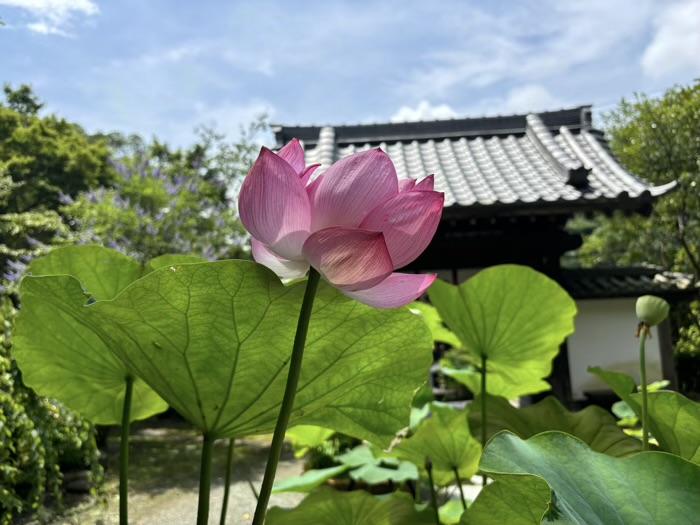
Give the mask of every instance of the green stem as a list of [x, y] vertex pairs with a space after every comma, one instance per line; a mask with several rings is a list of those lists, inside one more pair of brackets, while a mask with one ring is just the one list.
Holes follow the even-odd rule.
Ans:
[[642, 437], [643, 451], [649, 451], [649, 430], [648, 411], [647, 388], [646, 366], [645, 351], [645, 346], [646, 334], [648, 329], [646, 326], [642, 326], [640, 332], [640, 368], [642, 404]]
[[459, 472], [457, 467], [453, 467], [453, 471], [455, 475], [457, 484], [459, 489], [462, 504], [464, 511], [465, 509], [466, 511], [467, 507], [466, 499], [464, 494], [462, 485], [462, 481], [459, 475]]
[[211, 477], [212, 452], [213, 450], [214, 438], [208, 435], [204, 435], [201, 458], [200, 471], [199, 496], [197, 518], [196, 525], [208, 525], [210, 499]]
[[[487, 401], [486, 397], [487, 393], [487, 369], [486, 371], [487, 363], [487, 356], [482, 354], [481, 373], [481, 386], [480, 390], [481, 412], [481, 436], [482, 450], [486, 446], [487, 432]], [[487, 482], [487, 476], [482, 473], [482, 486], [486, 486]]]
[[266, 511], [282, 449], [285, 435], [293, 406], [300, 376], [306, 337], [316, 292], [320, 278], [320, 274], [312, 268], [309, 275], [299, 317], [293, 348], [287, 380], [281, 407], [274, 432], [269, 455], [259, 496], [252, 525], [263, 525]]
[[429, 457], [426, 456], [425, 464], [425, 468], [427, 472], [428, 476], [429, 487], [430, 493], [431, 505], [434, 511], [434, 516], [436, 525], [441, 525], [439, 517], [439, 512], [438, 508], [437, 495], [433, 479], [432, 470], [432, 463]]
[[235, 438], [230, 438], [229, 443], [226, 462], [226, 472], [224, 492], [220, 521], [220, 525], [225, 525], [230, 493], [230, 487], [232, 480], [232, 475], [233, 453], [235, 441]]
[[125, 379], [126, 385], [122, 415], [120, 447], [120, 464], [119, 473], [120, 477], [119, 492], [119, 521], [120, 525], [128, 525], [128, 479], [129, 451], [130, 417], [133, 393], [133, 388], [134, 378], [129, 375]]

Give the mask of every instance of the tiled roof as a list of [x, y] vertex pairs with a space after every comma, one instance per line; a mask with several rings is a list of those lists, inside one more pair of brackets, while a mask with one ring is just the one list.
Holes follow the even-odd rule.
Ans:
[[688, 298], [693, 295], [697, 296], [700, 291], [698, 284], [693, 282], [692, 276], [674, 272], [665, 272], [658, 268], [650, 267], [628, 267], [620, 268], [568, 269], [561, 272], [560, 284], [574, 297], [580, 299], [588, 299], [618, 297], [637, 297], [642, 295], [651, 294], [667, 298]]
[[672, 189], [675, 183], [654, 187], [625, 170], [611, 154], [602, 133], [591, 128], [590, 106], [545, 113], [473, 119], [460, 119], [426, 122], [326, 127], [275, 127], [278, 148], [296, 136], [304, 143], [307, 164], [321, 163], [320, 173], [342, 157], [379, 146], [392, 158], [400, 179], [410, 178], [419, 179], [435, 173], [435, 190], [445, 192], [445, 207], [462, 215], [503, 210], [541, 213], [545, 210], [588, 211], [599, 209], [638, 209], [650, 203], [652, 199]]

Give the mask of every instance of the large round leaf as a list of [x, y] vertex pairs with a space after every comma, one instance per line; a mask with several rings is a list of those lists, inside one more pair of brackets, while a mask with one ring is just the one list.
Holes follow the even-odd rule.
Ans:
[[409, 305], [410, 309], [420, 314], [432, 333], [434, 342], [446, 344], [454, 348], [461, 348], [461, 343], [458, 337], [445, 326], [436, 308], [424, 302], [414, 302]]
[[[664, 391], [648, 393], [648, 408], [650, 421], [654, 421], [655, 436], [663, 450], [670, 452], [700, 465], [700, 403], [691, 400], [676, 392]], [[641, 394], [633, 394], [632, 398], [639, 407], [642, 403]]]
[[[74, 314], [77, 321], [100, 338], [168, 402], [201, 431], [214, 437], [236, 437], [270, 432], [274, 428], [284, 390], [292, 344], [305, 283], [285, 287], [274, 274], [262, 266], [245, 260], [164, 267], [134, 282], [112, 301], [99, 301], [85, 307], [81, 292], [64, 293], [61, 308]], [[315, 302], [297, 396], [290, 424], [321, 425], [387, 446], [397, 430], [408, 425], [412, 394], [426, 379], [431, 360], [432, 340], [423, 322], [406, 309], [379, 311], [350, 300], [329, 286], [320, 286]], [[42, 286], [43, 280], [36, 278], [35, 286]]]
[[295, 457], [300, 458], [304, 456], [311, 450], [320, 447], [335, 434], [335, 430], [327, 429], [322, 427], [309, 425], [298, 425], [287, 429], [285, 439], [291, 441], [293, 447]]
[[[146, 269], [134, 260], [113, 250], [98, 246], [72, 246], [57, 249], [31, 263], [29, 271], [32, 276], [71, 275], [78, 278], [79, 282], [71, 278], [38, 280], [29, 277], [21, 283], [22, 308], [13, 337], [13, 353], [23, 373], [23, 380], [41, 395], [57, 399], [97, 424], [120, 424], [126, 387], [126, 378], [130, 373], [126, 365], [114, 354], [97, 333], [84, 326], [79, 320], [83, 304], [88, 301], [112, 299], [128, 285], [142, 276]], [[143, 419], [166, 409], [168, 405], [141, 380], [135, 378], [131, 414], [132, 420]], [[192, 261], [192, 256], [172, 255], [161, 263]], [[77, 298], [72, 307], [64, 308], [66, 296]], [[157, 259], [148, 264], [155, 267], [159, 264]], [[81, 295], [81, 304], [76, 300]]]
[[477, 472], [481, 448], [480, 444], [470, 433], [467, 421], [467, 415], [465, 411], [433, 403], [431, 407], [432, 416], [422, 421], [413, 436], [399, 443], [394, 449], [392, 454], [399, 458], [412, 462], [419, 467], [423, 476], [428, 476], [425, 467], [426, 458], [429, 457], [433, 468], [433, 478], [436, 485], [441, 486], [449, 485], [455, 482], [455, 472], [459, 473], [461, 481], [467, 481]]
[[414, 463], [407, 461], [401, 461], [377, 450], [373, 450], [370, 446], [362, 444], [334, 458], [339, 462], [353, 468], [348, 474], [353, 480], [364, 482], [370, 485], [375, 485], [390, 482], [399, 484], [411, 480], [417, 480], [419, 476], [418, 469]]
[[[660, 391], [648, 393], [649, 424], [650, 431], [662, 450], [675, 454], [700, 465], [700, 403], [695, 402], [675, 392]], [[596, 367], [588, 370], [607, 383], [620, 398], [625, 401], [640, 419], [642, 415], [642, 403], [641, 394], [635, 393], [637, 389], [636, 382], [631, 376], [618, 372], [607, 371]]]
[[305, 498], [299, 506], [293, 509], [282, 509], [276, 506], [268, 511], [265, 522], [268, 525], [413, 525], [435, 525], [434, 515], [429, 508], [418, 513], [410, 496], [405, 493], [394, 493], [389, 497], [379, 498], [364, 491], [341, 492], [326, 488], [321, 488]]
[[[40, 395], [56, 399], [97, 424], [110, 425], [121, 424], [123, 404], [126, 388], [127, 366], [113, 353], [97, 331], [87, 326], [80, 320], [86, 299], [80, 282], [69, 276], [50, 276], [46, 277], [26, 277], [21, 284], [22, 311], [17, 320], [13, 338], [13, 353], [23, 374], [23, 381]], [[145, 383], [137, 377], [134, 381], [131, 411], [131, 421], [147, 418], [167, 409], [167, 404]], [[76, 299], [72, 304], [66, 302], [67, 296]]]
[[319, 469], [312, 469], [305, 472], [298, 476], [286, 479], [274, 485], [272, 492], [273, 494], [285, 492], [289, 492], [308, 493], [327, 482], [327, 481], [340, 475], [352, 467], [348, 465], [339, 465], [331, 467]]
[[[546, 431], [556, 430], [575, 436], [596, 451], [617, 457], [626, 457], [641, 451], [641, 441], [626, 435], [618, 426], [614, 417], [608, 412], [597, 406], [589, 406], [578, 412], [570, 412], [555, 398], [551, 396], [533, 405], [517, 409], [505, 399], [487, 395], [486, 401], [488, 418], [486, 435], [488, 440], [502, 430], [508, 430], [525, 439]], [[481, 401], [478, 397], [471, 406], [468, 418], [472, 433], [476, 436], [481, 435]]]
[[[543, 379], [551, 373], [551, 361], [557, 354], [562, 343], [574, 330], [575, 302], [559, 285], [544, 275], [528, 267], [513, 265], [503, 265], [485, 269], [458, 287], [438, 280], [433, 284], [428, 293], [431, 301], [448, 327], [458, 336], [464, 349], [473, 356], [475, 364], [480, 365], [483, 356], [487, 359], [487, 392], [493, 395], [500, 395], [509, 399], [550, 389]], [[452, 377], [462, 381], [473, 392], [479, 392], [479, 376], [472, 374], [461, 375], [450, 373]]]
[[143, 268], [137, 261], [116, 251], [96, 245], [70, 246], [55, 249], [46, 256], [33, 260], [28, 269], [28, 273], [34, 276], [63, 275], [70, 275], [78, 278], [87, 293], [97, 300], [106, 300], [113, 299], [125, 288], [143, 275]]
[[[480, 469], [498, 481], [502, 479], [513, 482], [512, 476], [534, 475], [544, 480], [551, 489], [547, 521], [562, 521], [576, 525], [644, 524], [653, 525], [696, 525], [700, 514], [700, 499], [697, 493], [700, 482], [700, 467], [679, 457], [660, 452], [645, 452], [623, 460], [593, 451], [578, 439], [560, 432], [546, 432], [524, 441], [507, 431], [494, 437], [484, 448]], [[491, 512], [498, 513], [500, 509], [494, 505]], [[511, 503], [506, 499], [500, 506], [507, 506]], [[542, 504], [545, 508], [549, 502], [542, 500]]]
[[551, 497], [551, 492], [546, 482], [537, 476], [504, 476], [482, 488], [477, 498], [463, 515], [459, 525], [540, 525], [548, 503]]

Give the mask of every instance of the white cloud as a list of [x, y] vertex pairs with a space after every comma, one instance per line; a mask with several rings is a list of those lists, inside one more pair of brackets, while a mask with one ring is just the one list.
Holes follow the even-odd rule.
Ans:
[[544, 86], [537, 84], [527, 84], [513, 89], [509, 92], [504, 101], [502, 111], [514, 113], [546, 111], [559, 108], [563, 105], [561, 101], [550, 93]]
[[36, 20], [25, 25], [29, 30], [40, 34], [51, 35], [70, 36], [65, 29], [76, 15], [93, 16], [99, 12], [98, 6], [91, 0], [0, 0], [0, 4], [26, 11]]
[[655, 23], [656, 29], [653, 39], [644, 52], [641, 62], [644, 73], [653, 78], [661, 78], [671, 74], [687, 70], [696, 76], [700, 71], [700, 0], [688, 0], [678, 3], [670, 3], [662, 12]]
[[653, 0], [591, 0], [584, 2], [565, 2], [551, 0], [539, 3], [515, 4], [506, 11], [480, 11], [472, 4], [461, 13], [454, 13], [454, 23], [463, 25], [451, 32], [456, 39], [450, 50], [428, 53], [418, 57], [419, 66], [411, 71], [408, 80], [397, 87], [400, 92], [415, 98], [448, 97], [460, 91], [490, 87], [505, 82], [539, 83], [564, 76], [584, 66], [596, 66], [616, 54], [622, 55], [637, 45], [636, 41], [648, 26], [654, 15]]
[[391, 122], [406, 122], [426, 120], [435, 120], [455, 118], [456, 113], [448, 104], [442, 104], [434, 106], [425, 100], [421, 100], [415, 108], [407, 106], [401, 106], [397, 112], [391, 118]]
[[514, 88], [501, 97], [486, 97], [469, 106], [464, 113], [469, 116], [487, 116], [517, 114], [555, 110], [570, 105], [554, 95], [545, 87], [539, 84], [526, 84]]
[[43, 22], [35, 22], [33, 23], [27, 24], [27, 28], [34, 32], [41, 34], [50, 35], [69, 36], [69, 34], [54, 26], [50, 26]]
[[462, 115], [466, 117], [475, 117], [489, 115], [501, 115], [548, 111], [558, 109], [567, 105], [564, 101], [554, 95], [544, 85], [533, 83], [520, 85], [514, 88], [501, 97], [490, 96], [481, 99], [465, 108], [461, 108], [457, 111], [447, 104], [432, 105], [426, 100], [420, 101], [416, 107], [402, 106], [391, 118], [391, 122], [407, 122], [425, 120], [435, 120], [455, 118]]

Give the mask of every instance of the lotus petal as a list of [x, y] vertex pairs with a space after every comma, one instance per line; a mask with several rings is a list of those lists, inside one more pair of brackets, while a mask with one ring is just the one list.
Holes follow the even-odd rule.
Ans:
[[381, 232], [363, 230], [354, 228], [340, 227], [331, 227], [313, 233], [304, 244], [303, 253], [313, 267], [319, 271], [324, 279], [342, 291], [353, 291], [362, 290], [376, 286], [393, 272], [393, 265], [383, 237]]
[[297, 174], [301, 174], [306, 168], [304, 157], [304, 151], [298, 138], [294, 138], [277, 153], [278, 156], [288, 162], [297, 173]]
[[444, 201], [444, 194], [430, 191], [417, 191], [413, 190], [399, 194], [372, 210], [362, 222], [359, 228], [374, 231], [381, 231], [384, 235], [387, 246], [395, 268], [401, 268], [414, 260], [426, 249], [433, 237], [439, 223]]
[[407, 179], [404, 179], [399, 181], [399, 190], [400, 192], [404, 192], [412, 190], [416, 184], [416, 180], [411, 178]]
[[398, 181], [395, 169], [391, 160], [385, 152], [375, 149], [346, 157], [329, 168], [323, 175], [323, 179], [315, 181], [315, 189], [310, 194], [313, 209], [312, 224], [312, 232], [331, 226], [344, 226], [357, 228], [368, 213], [373, 209], [398, 193]]
[[434, 191], [434, 175], [430, 175], [419, 182], [418, 181], [412, 191]]
[[258, 239], [277, 255], [287, 259], [301, 259], [301, 247], [309, 235], [311, 217], [309, 200], [304, 186], [301, 182], [298, 175], [289, 163], [263, 146], [259, 156], [242, 186], [239, 201], [239, 210], [242, 223], [254, 238]]
[[309, 269], [309, 264], [304, 260], [300, 261], [283, 259], [272, 252], [263, 244], [255, 239], [252, 239], [252, 253], [256, 262], [262, 264], [276, 273], [279, 277], [292, 279], [297, 278], [301, 278], [305, 276]]
[[300, 179], [302, 183], [305, 187], [308, 183], [311, 176], [321, 164], [316, 164], [314, 165], [308, 166], [300, 175]]
[[362, 303], [374, 307], [384, 309], [398, 308], [406, 305], [420, 297], [434, 281], [437, 276], [433, 274], [426, 275], [420, 274], [411, 274], [393, 273], [379, 284], [371, 288], [360, 291], [348, 291], [342, 290], [345, 295]]

